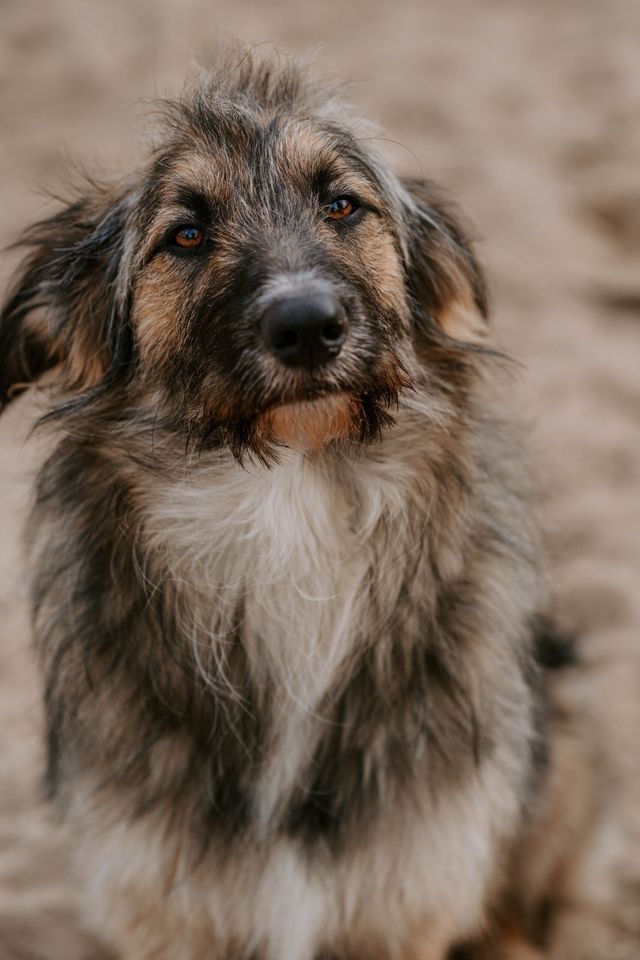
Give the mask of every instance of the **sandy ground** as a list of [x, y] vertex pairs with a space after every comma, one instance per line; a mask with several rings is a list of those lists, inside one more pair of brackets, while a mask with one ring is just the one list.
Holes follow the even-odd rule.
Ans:
[[[423, 172], [444, 182], [477, 223], [482, 256], [490, 271], [498, 336], [523, 365], [513, 383], [514, 394], [529, 423], [549, 560], [549, 577], [562, 618], [579, 629], [584, 649], [593, 656], [626, 657], [624, 669], [638, 670], [640, 606], [640, 287], [640, 4], [635, 0], [509, 0], [400, 0], [364, 3], [237, 0], [109, 0], [2, 0], [0, 7], [0, 243], [9, 243], [23, 226], [50, 208], [39, 191], [57, 186], [72, 157], [104, 170], [122, 171], [140, 152], [140, 100], [179, 89], [191, 58], [206, 59], [216, 36], [229, 34], [253, 41], [271, 40], [301, 53], [321, 43], [320, 62], [354, 79], [353, 98], [385, 126], [396, 143], [386, 145], [403, 172]], [[94, 955], [74, 920], [74, 890], [67, 872], [64, 847], [39, 800], [41, 720], [37, 682], [29, 642], [19, 535], [37, 456], [37, 444], [25, 440], [34, 410], [24, 399], [2, 419], [0, 435], [0, 960], [26, 958], [23, 937], [43, 936], [38, 960], [73, 960]], [[14, 259], [6, 254], [0, 267], [2, 284], [9, 280]]]

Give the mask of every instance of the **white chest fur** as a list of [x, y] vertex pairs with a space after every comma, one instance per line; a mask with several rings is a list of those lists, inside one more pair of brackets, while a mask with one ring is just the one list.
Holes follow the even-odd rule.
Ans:
[[[198, 470], [197, 476], [161, 485], [153, 494], [148, 533], [175, 581], [189, 589], [191, 623], [184, 624], [192, 636], [194, 656], [201, 666], [207, 659], [203, 644], [218, 652], [212, 684], [224, 683], [224, 654], [241, 604], [242, 630], [254, 686], [259, 689], [269, 683], [276, 693], [274, 738], [256, 797], [256, 820], [265, 826], [294, 783], [315, 728], [324, 721], [318, 707], [352, 656], [371, 617], [371, 594], [384, 598], [384, 609], [392, 609], [401, 587], [406, 560], [416, 549], [407, 512], [409, 498], [415, 503], [420, 495], [419, 474], [385, 457], [371, 455], [352, 462], [327, 462], [284, 449], [279, 465], [269, 468], [255, 464], [242, 468], [227, 458]], [[422, 509], [428, 511], [427, 494], [424, 490]]]
[[[388, 956], [400, 954], [408, 930], [439, 917], [456, 934], [474, 932], [481, 917], [487, 886], [494, 876], [502, 838], [513, 833], [519, 814], [519, 795], [529, 767], [526, 755], [498, 749], [466, 783], [435, 804], [426, 789], [423, 802], [395, 800], [360, 844], [357, 838], [341, 856], [311, 863], [295, 841], [270, 834], [269, 825], [290, 794], [319, 729], [327, 722], [320, 709], [327, 692], [338, 684], [372, 620], [372, 597], [376, 597], [376, 617], [391, 615], [416, 556], [429, 548], [429, 515], [433, 490], [424, 438], [419, 450], [404, 433], [350, 460], [323, 461], [284, 449], [278, 466], [239, 466], [226, 457], [203, 464], [183, 479], [155, 481], [147, 507], [147, 540], [166, 575], [185, 588], [184, 629], [192, 636], [194, 657], [202, 665], [204, 651], [220, 651], [207, 680], [213, 685], [224, 684], [225, 643], [230, 643], [241, 603], [243, 637], [255, 688], [268, 680], [277, 700], [273, 736], [256, 786], [254, 819], [260, 849], [238, 849], [231, 859], [223, 851], [210, 872], [216, 883], [184, 883], [170, 896], [178, 918], [183, 894], [186, 908], [176, 925], [206, 932], [214, 929], [227, 940], [266, 945], [273, 960], [311, 960], [322, 942], [346, 940], [358, 931], [384, 945]], [[123, 849], [132, 850], [131, 830], [139, 831], [142, 851], [160, 842], [138, 827], [128, 827], [122, 837]], [[175, 863], [180, 854], [159, 848], [158, 857]], [[135, 871], [147, 870], [142, 856]]]

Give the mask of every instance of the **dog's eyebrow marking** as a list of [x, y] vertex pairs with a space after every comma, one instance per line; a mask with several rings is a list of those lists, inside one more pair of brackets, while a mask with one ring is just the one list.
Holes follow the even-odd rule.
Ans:
[[172, 197], [172, 201], [177, 205], [184, 207], [193, 211], [196, 215], [198, 219], [204, 223], [210, 223], [214, 216], [214, 210], [213, 205], [209, 199], [200, 191], [190, 185], [180, 183]]
[[168, 228], [176, 226], [178, 222], [193, 220], [205, 227], [209, 226], [219, 218], [220, 210], [218, 205], [191, 184], [181, 183], [174, 183], [169, 195], [165, 197], [163, 205], [147, 228], [147, 238], [142, 262], [145, 266], [155, 254], [159, 246], [163, 241]]
[[320, 196], [329, 198], [336, 194], [355, 194], [361, 202], [372, 209], [377, 209], [379, 205], [379, 199], [375, 189], [377, 185], [373, 177], [369, 174], [364, 165], [352, 164], [347, 157], [333, 157], [329, 162], [310, 170], [310, 182], [312, 190]]
[[336, 180], [345, 177], [356, 177], [370, 183], [374, 180], [366, 165], [359, 157], [355, 157], [346, 152], [342, 152], [318, 164], [314, 170], [314, 176], [319, 182]]

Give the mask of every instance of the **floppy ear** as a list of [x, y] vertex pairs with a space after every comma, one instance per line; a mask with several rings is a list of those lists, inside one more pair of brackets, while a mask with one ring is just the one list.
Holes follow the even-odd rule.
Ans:
[[126, 295], [121, 269], [128, 204], [126, 199], [95, 187], [92, 194], [72, 204], [53, 217], [34, 225], [19, 242], [32, 251], [22, 267], [18, 280], [0, 315], [0, 410], [17, 394], [50, 368], [56, 368], [57, 380], [63, 390], [87, 395], [126, 365], [131, 349], [131, 336], [126, 319]]
[[459, 215], [453, 206], [446, 202], [433, 184], [426, 180], [406, 179], [401, 182], [408, 196], [407, 212], [408, 228], [407, 271], [409, 288], [416, 306], [416, 324], [428, 327], [434, 324], [449, 337], [468, 342], [483, 342], [488, 333], [488, 309], [485, 279]]

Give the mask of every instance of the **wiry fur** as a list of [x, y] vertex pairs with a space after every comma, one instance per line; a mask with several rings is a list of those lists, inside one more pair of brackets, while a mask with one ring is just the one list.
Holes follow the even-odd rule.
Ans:
[[[44, 674], [49, 736], [48, 787], [69, 827], [93, 922], [130, 958], [301, 960], [366, 957], [436, 959], [522, 904], [505, 895], [519, 844], [538, 814], [546, 788], [547, 725], [538, 614], [543, 603], [517, 445], [493, 402], [483, 279], [458, 218], [428, 182], [399, 182], [371, 149], [342, 105], [295, 63], [245, 57], [227, 63], [167, 110], [168, 130], [146, 168], [116, 189], [97, 188], [25, 237], [33, 251], [0, 323], [0, 397], [4, 400], [50, 367], [53, 396], [48, 421], [61, 435], [38, 480], [32, 529], [34, 630]], [[337, 362], [318, 373], [285, 370], [258, 343], [255, 319], [274, 296], [309, 284], [332, 289], [349, 315], [349, 338]], [[204, 250], [188, 257], [167, 247], [166, 233], [185, 220], [197, 220], [208, 232]], [[330, 226], [321, 214], [328, 197], [345, 192], [359, 195], [364, 213], [351, 225]], [[535, 896], [519, 919], [538, 914]]]

